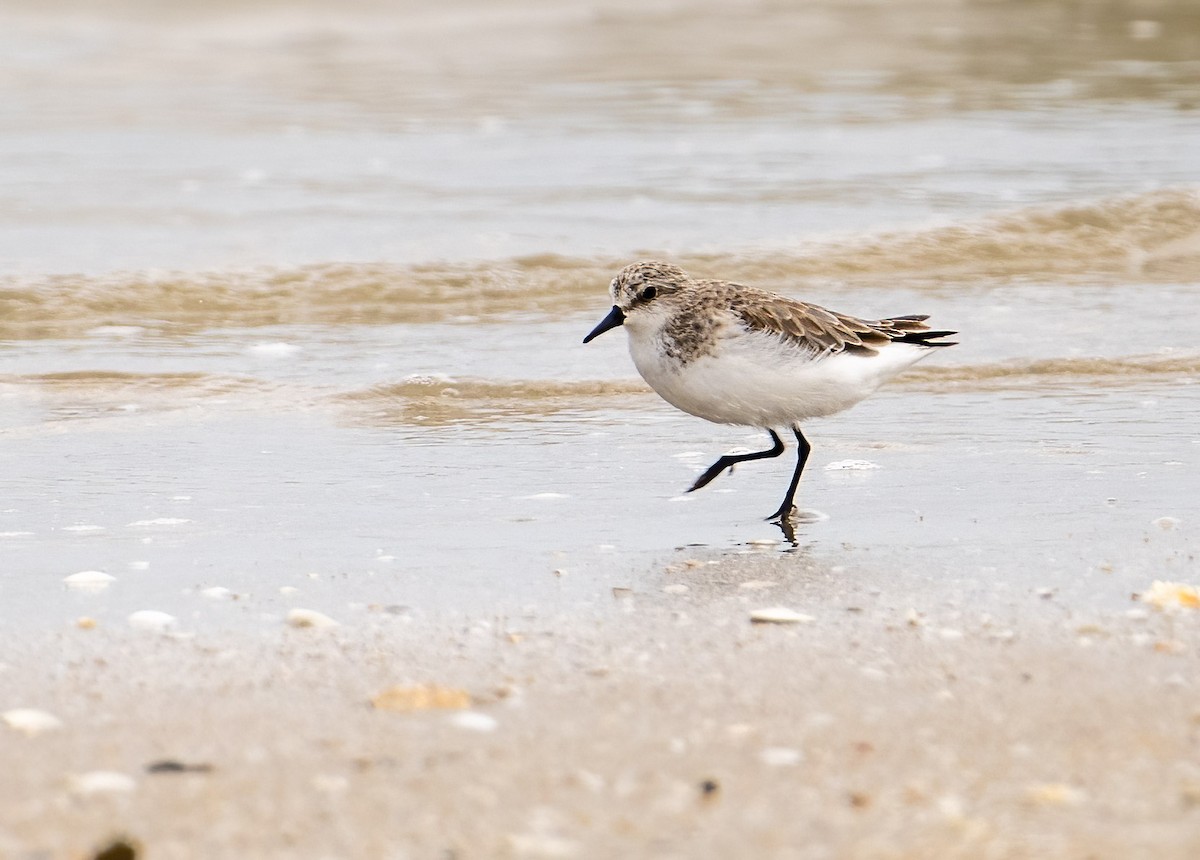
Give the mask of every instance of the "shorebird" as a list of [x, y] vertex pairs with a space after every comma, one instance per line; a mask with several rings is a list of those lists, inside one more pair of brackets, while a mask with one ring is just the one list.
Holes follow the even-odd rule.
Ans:
[[957, 332], [931, 330], [924, 315], [908, 315], [868, 321], [764, 290], [721, 280], [693, 279], [677, 266], [665, 262], [645, 261], [627, 265], [609, 285], [614, 307], [584, 339], [584, 344], [616, 326], [626, 328], [631, 356], [641, 376], [667, 402], [685, 412], [717, 423], [765, 428], [773, 445], [764, 451], [724, 455], [698, 477], [687, 492], [698, 490], [738, 463], [781, 456], [785, 449], [779, 430], [793, 432], [799, 446], [796, 466], [781, 506], [766, 519], [786, 525], [795, 514], [794, 497], [812, 447], [799, 427], [805, 420], [841, 412], [872, 394], [881, 384], [936, 350], [956, 344], [942, 339]]

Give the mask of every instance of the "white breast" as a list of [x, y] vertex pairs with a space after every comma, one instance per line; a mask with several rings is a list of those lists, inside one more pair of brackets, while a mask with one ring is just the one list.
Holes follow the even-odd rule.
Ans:
[[840, 412], [872, 394], [882, 383], [929, 354], [930, 349], [903, 343], [887, 343], [871, 356], [842, 353], [817, 359], [800, 347], [771, 334], [731, 327], [720, 337], [714, 354], [702, 356], [684, 364], [664, 352], [659, 339], [630, 330], [630, 353], [640, 374], [665, 400], [681, 410], [713, 422], [760, 427], [786, 427], [808, 419]]

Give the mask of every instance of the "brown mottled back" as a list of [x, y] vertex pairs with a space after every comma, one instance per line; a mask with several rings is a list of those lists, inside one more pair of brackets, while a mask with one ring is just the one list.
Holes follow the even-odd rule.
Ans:
[[924, 322], [928, 315], [913, 315], [870, 321], [829, 310], [820, 306], [792, 299], [750, 287], [739, 287], [731, 296], [730, 308], [750, 329], [776, 334], [819, 355], [847, 352], [864, 355], [874, 355], [877, 347], [893, 341], [898, 341], [931, 346], [944, 345], [925, 343], [929, 338], [941, 336], [946, 333], [931, 332]]

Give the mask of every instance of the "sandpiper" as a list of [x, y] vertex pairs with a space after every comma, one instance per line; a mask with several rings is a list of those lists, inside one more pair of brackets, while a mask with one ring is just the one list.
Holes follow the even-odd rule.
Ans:
[[677, 266], [656, 260], [628, 264], [611, 283], [612, 310], [584, 339], [584, 343], [619, 325], [627, 330], [630, 353], [641, 376], [667, 402], [684, 411], [713, 422], [762, 428], [768, 432], [773, 446], [763, 451], [722, 456], [696, 480], [687, 492], [698, 490], [737, 463], [780, 456], [786, 450], [778, 430], [790, 429], [799, 444], [797, 464], [781, 506], [768, 519], [786, 525], [794, 514], [794, 497], [811, 448], [800, 427], [802, 421], [843, 411], [872, 394], [880, 385], [938, 348], [956, 345], [943, 339], [957, 332], [929, 330], [927, 315], [909, 315], [868, 321], [752, 287], [720, 280], [693, 279]]

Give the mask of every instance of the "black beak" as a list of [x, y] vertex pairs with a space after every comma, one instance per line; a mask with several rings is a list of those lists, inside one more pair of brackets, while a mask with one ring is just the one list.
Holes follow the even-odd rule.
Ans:
[[582, 341], [586, 344], [601, 334], [624, 323], [625, 319], [625, 315], [618, 306], [614, 305], [608, 314]]

